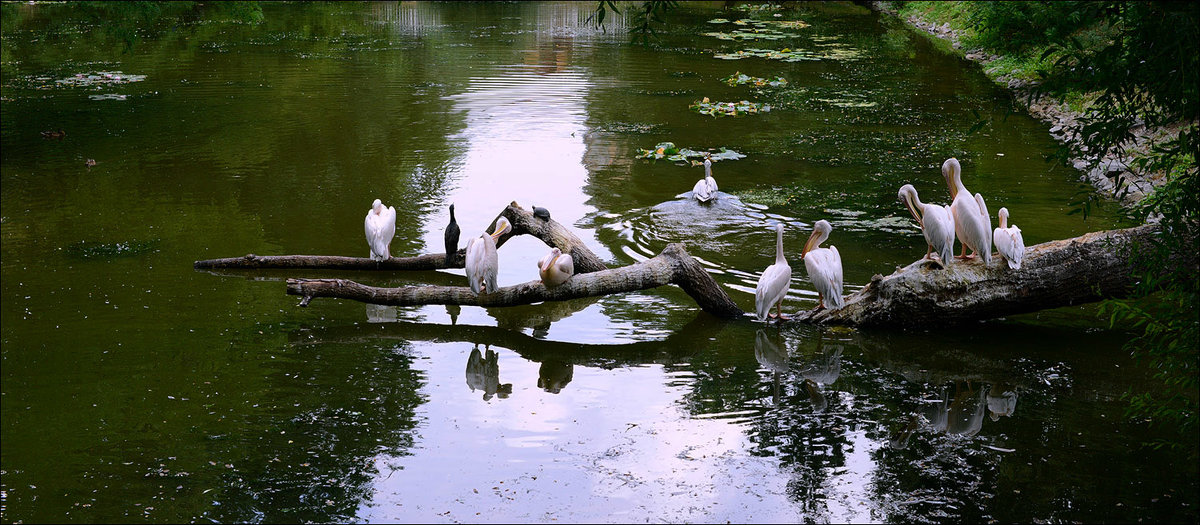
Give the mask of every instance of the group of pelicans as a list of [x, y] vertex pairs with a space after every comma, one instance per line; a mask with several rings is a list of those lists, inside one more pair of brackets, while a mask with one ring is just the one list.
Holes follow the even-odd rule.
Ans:
[[[496, 221], [492, 234], [485, 232], [479, 236], [469, 239], [466, 246], [464, 264], [469, 286], [475, 295], [491, 293], [497, 291], [498, 258], [496, 241], [512, 229], [511, 223], [503, 216]], [[390, 244], [395, 232], [396, 210], [390, 206], [385, 207], [380, 199], [375, 199], [365, 218], [365, 233], [370, 249], [370, 258], [382, 262], [390, 257]], [[567, 281], [574, 273], [573, 257], [556, 247], [538, 262], [539, 277], [547, 287], [555, 287]], [[456, 264], [460, 231], [454, 215], [454, 204], [449, 205], [450, 221], [444, 231], [445, 251], [445, 262], [447, 267]], [[549, 210], [534, 206], [533, 217], [543, 220], [550, 220]]]
[[[956, 235], [963, 247], [959, 259], [981, 258], [986, 265], [991, 265], [993, 244], [1010, 269], [1020, 269], [1025, 247], [1020, 229], [1007, 224], [1008, 210], [1001, 207], [998, 213], [999, 227], [992, 230], [990, 217], [983, 198], [979, 193], [971, 195], [961, 180], [961, 167], [956, 158], [949, 158], [941, 166], [953, 202], [949, 205], [938, 205], [920, 202], [915, 188], [909, 183], [901, 187], [898, 196], [919, 224], [928, 246], [924, 259], [937, 259], [944, 268], [953, 260], [953, 246]], [[800, 254], [810, 279], [819, 296], [818, 308], [839, 308], [844, 307], [842, 263], [836, 246], [819, 247], [829, 236], [833, 228], [827, 220], [818, 220]], [[512, 229], [507, 218], [499, 217], [493, 231], [468, 239], [464, 264], [470, 288], [476, 295], [497, 292], [498, 260], [495, 241]], [[785, 319], [781, 306], [790, 286], [791, 270], [783, 251], [783, 223], [776, 226], [776, 261], [766, 268], [758, 281], [755, 292], [756, 316], [761, 322], [773, 318]], [[396, 210], [375, 199], [365, 219], [365, 231], [372, 259], [383, 261], [389, 258], [389, 247], [395, 231]], [[547, 287], [558, 286], [570, 279], [574, 272], [572, 256], [555, 247], [537, 263], [540, 278]], [[717, 184], [712, 175], [710, 159], [704, 159], [705, 176], [695, 184], [691, 196], [701, 203], [711, 202], [717, 198]], [[444, 232], [447, 267], [455, 263], [460, 233], [451, 203], [450, 220]], [[538, 219], [549, 220], [549, 211], [535, 206], [532, 214]]]

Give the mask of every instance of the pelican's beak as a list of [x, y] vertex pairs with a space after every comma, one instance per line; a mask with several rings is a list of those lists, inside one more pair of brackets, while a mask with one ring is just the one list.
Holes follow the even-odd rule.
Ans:
[[817, 238], [817, 233], [818, 232], [814, 231], [806, 242], [804, 246], [802, 252], [801, 257], [802, 261], [809, 250], [810, 251], [815, 243]]
[[905, 194], [903, 198], [905, 205], [921, 227], [923, 228], [923, 219], [921, 215], [915, 206], [911, 199], [911, 195]]

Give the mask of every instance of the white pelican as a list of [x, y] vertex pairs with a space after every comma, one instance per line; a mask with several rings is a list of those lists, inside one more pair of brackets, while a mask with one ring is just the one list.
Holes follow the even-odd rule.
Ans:
[[465, 269], [469, 284], [473, 292], [477, 294], [494, 292], [497, 288], [498, 258], [495, 240], [512, 229], [507, 218], [501, 217], [497, 220], [494, 233], [489, 234], [485, 233], [480, 236], [469, 240], [466, 247]]
[[365, 233], [370, 249], [370, 258], [380, 261], [390, 258], [389, 247], [395, 233], [396, 211], [393, 207], [384, 207], [380, 199], [375, 199], [365, 219]]
[[819, 220], [814, 225], [814, 230], [804, 247], [801, 256], [813, 285], [820, 297], [818, 308], [824, 308], [827, 300], [833, 308], [841, 308], [845, 304], [842, 296], [843, 282], [843, 275], [840, 255], [834, 245], [827, 248], [819, 248], [820, 244], [827, 239], [832, 229], [831, 224], [824, 220]]
[[949, 206], [929, 204], [920, 202], [917, 192], [911, 184], [906, 184], [899, 189], [899, 196], [919, 224], [926, 240], [928, 248], [924, 259], [930, 258], [930, 253], [936, 252], [941, 260], [943, 266], [948, 265], [952, 258], [955, 235], [954, 220]]
[[538, 263], [539, 274], [543, 282], [546, 287], [552, 287], [557, 286], [568, 280], [574, 274], [573, 259], [570, 254], [563, 254], [559, 248], [555, 247], [544, 257]]
[[[791, 269], [785, 258], [783, 247], [783, 233], [784, 227], [782, 223], [778, 223], [775, 228], [777, 233], [777, 246], [775, 262], [765, 269], [757, 284], [755, 294], [757, 320], [764, 321], [770, 317], [784, 318], [781, 309], [782, 302], [786, 295], [790, 285]], [[777, 308], [777, 315], [772, 316], [769, 311], [773, 305]]]
[[716, 182], [711, 173], [711, 160], [706, 158], [704, 162], [705, 172], [705, 176], [702, 180], [697, 181], [693, 189], [693, 197], [702, 202], [707, 202], [715, 198], [717, 193], [718, 187]]
[[[955, 231], [962, 245], [962, 253], [959, 257], [965, 259], [973, 258], [977, 254], [981, 255], [986, 266], [991, 263], [991, 249], [992, 239], [990, 218], [982, 196], [976, 192], [973, 200], [961, 179], [961, 167], [956, 158], [950, 158], [942, 164], [942, 172], [949, 188], [952, 199], [951, 210], [955, 223]], [[965, 251], [969, 246], [972, 250], [972, 254], [968, 256]]]
[[454, 213], [454, 204], [449, 205], [450, 221], [444, 231], [445, 259], [445, 264], [448, 268], [453, 264], [457, 256], [457, 252], [460, 235], [460, 228], [456, 221]]
[[999, 253], [1011, 269], [1020, 269], [1023, 258], [1025, 247], [1020, 229], [1014, 225], [1010, 227], [1007, 226], [1008, 212], [1007, 208], [1003, 207], [998, 212], [999, 226], [993, 232], [994, 245]]

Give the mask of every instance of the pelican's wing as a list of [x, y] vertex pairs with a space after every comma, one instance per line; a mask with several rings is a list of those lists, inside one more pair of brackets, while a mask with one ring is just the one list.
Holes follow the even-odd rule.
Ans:
[[480, 292], [480, 285], [482, 281], [481, 262], [483, 258], [481, 237], [473, 237], [467, 241], [466, 247], [465, 264], [466, 275], [470, 288], [477, 296]]
[[759, 320], [766, 320], [770, 310], [785, 297], [790, 286], [791, 270], [790, 266], [785, 263], [776, 263], [767, 267], [764, 271], [757, 284], [755, 294], [756, 315]]
[[985, 262], [990, 264], [991, 256], [991, 238], [986, 234], [992, 231], [989, 212], [981, 193], [976, 193], [974, 197], [981, 214], [983, 225], [983, 237], [987, 244], [987, 248], [984, 252], [984, 258]]
[[702, 202], [708, 201], [711, 197], [711, 193], [709, 191], [709, 187], [705, 179], [701, 179], [693, 186], [693, 197]]
[[482, 262], [483, 278], [485, 282], [486, 288], [485, 292], [490, 294], [495, 292], [497, 288], [498, 260], [498, 256], [496, 246], [493, 239], [490, 235], [486, 235], [481, 238], [484, 253]]
[[1025, 250], [1025, 246], [1022, 234], [1020, 229], [1014, 225], [1009, 228], [1011, 230], [1013, 242], [1013, 260], [1015, 263], [1014, 269], [1019, 269], [1022, 263]]
[[840, 256], [834, 247], [811, 250], [804, 258], [811, 282], [816, 290], [824, 300], [827, 306], [831, 308], [840, 308], [844, 303], [841, 296], [842, 284], [842, 270]]
[[564, 253], [559, 257], [555, 263], [555, 267], [560, 273], [569, 277], [574, 274], [573, 261], [573, 256]]
[[718, 190], [718, 186], [716, 181], [714, 177], [708, 176], [710, 177], [706, 177], [706, 182], [708, 183], [708, 187], [710, 194], [715, 196]]
[[954, 239], [955, 235], [953, 218], [948, 207], [942, 206], [930, 205], [925, 208], [923, 231], [927, 241], [942, 260], [944, 266], [952, 257]]

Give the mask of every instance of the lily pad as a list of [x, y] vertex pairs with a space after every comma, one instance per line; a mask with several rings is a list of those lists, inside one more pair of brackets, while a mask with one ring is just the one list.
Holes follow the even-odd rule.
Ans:
[[721, 80], [731, 86], [745, 85], [750, 84], [756, 87], [784, 87], [788, 84], [787, 80], [781, 77], [777, 77], [774, 79], [769, 79], [758, 77], [754, 77], [736, 72]]
[[126, 74], [120, 71], [101, 71], [87, 74], [82, 73], [69, 77], [54, 81], [57, 85], [65, 87], [94, 87], [98, 89], [110, 85], [116, 85], [142, 81], [146, 79], [146, 75], [136, 75]]
[[703, 36], [708, 36], [717, 38], [723, 40], [739, 41], [756, 40], [779, 40], [787, 37], [790, 35], [771, 29], [764, 29], [752, 28], [754, 29], [740, 30], [729, 32], [713, 32], [703, 33]]
[[693, 103], [689, 108], [699, 113], [714, 116], [720, 115], [725, 116], [736, 116], [748, 114], [755, 114], [763, 112], [769, 112], [771, 108], [770, 105], [744, 100], [736, 102], [711, 102], [706, 96], [703, 100]]
[[749, 48], [751, 49], [739, 50], [733, 53], [719, 53], [714, 55], [714, 59], [737, 60], [754, 57], [758, 57], [788, 62], [811, 61], [821, 60], [822, 57], [811, 51], [803, 50], [794, 50], [787, 48], [780, 50]]
[[665, 142], [657, 145], [654, 150], [639, 149], [636, 158], [656, 160], [664, 158], [669, 161], [679, 163], [689, 163], [693, 165], [702, 164], [703, 159], [707, 157], [714, 162], [725, 160], [739, 160], [747, 155], [722, 147], [717, 152], [709, 151], [701, 151], [685, 148], [676, 148], [672, 142]]

